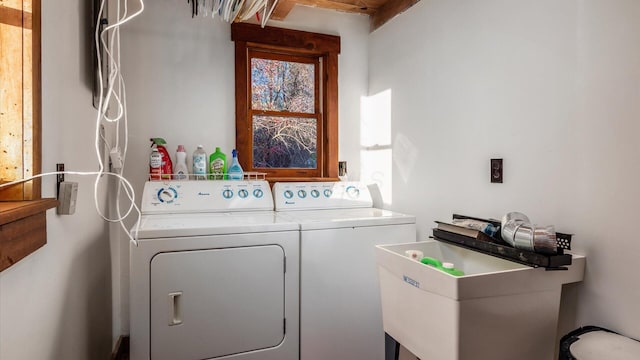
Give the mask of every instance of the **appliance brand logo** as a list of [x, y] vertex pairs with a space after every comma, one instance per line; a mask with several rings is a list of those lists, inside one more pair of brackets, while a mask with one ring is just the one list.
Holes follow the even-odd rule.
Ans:
[[417, 288], [420, 288], [420, 283], [417, 281], [405, 275], [403, 275], [403, 280], [409, 284]]
[[196, 195], [201, 196], [211, 196], [211, 194], [210, 193], [202, 192], [198, 192], [198, 194]]
[[285, 205], [292, 205], [296, 203], [293, 201], [285, 201]]

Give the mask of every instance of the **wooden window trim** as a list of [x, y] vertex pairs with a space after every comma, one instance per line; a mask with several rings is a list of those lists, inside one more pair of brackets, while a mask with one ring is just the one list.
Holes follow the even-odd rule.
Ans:
[[[0, 272], [39, 248], [46, 243], [46, 210], [57, 206], [57, 199], [41, 199], [41, 183], [39, 178], [25, 183], [0, 190], [0, 208]], [[23, 101], [24, 106], [30, 106], [31, 114], [31, 126], [32, 140], [28, 149], [23, 149], [23, 154], [31, 153], [31, 167], [24, 172], [24, 177], [41, 172], [41, 0], [31, 0], [31, 13], [10, 7], [0, 6], [0, 22], [7, 25], [21, 27], [32, 30], [31, 73], [32, 79], [25, 79], [25, 83], [31, 82], [30, 101]]]
[[[287, 53], [313, 55], [321, 58], [323, 72], [320, 86], [322, 93], [321, 110], [322, 118], [320, 127], [323, 133], [319, 137], [318, 150], [321, 154], [323, 161], [318, 166], [319, 174], [301, 177], [296, 175], [296, 170], [281, 170], [276, 174], [267, 175], [267, 179], [271, 181], [321, 181], [338, 180], [338, 56], [340, 52], [340, 37], [331, 35], [319, 34], [301, 31], [269, 27], [262, 28], [257, 25], [241, 23], [233, 23], [231, 29], [231, 37], [235, 44], [236, 114], [236, 147], [240, 154], [252, 154], [251, 123], [248, 117], [248, 109], [250, 103], [248, 69], [249, 49], [277, 51], [282, 51]], [[243, 168], [248, 171], [252, 171], [251, 156], [240, 156], [239, 160]]]

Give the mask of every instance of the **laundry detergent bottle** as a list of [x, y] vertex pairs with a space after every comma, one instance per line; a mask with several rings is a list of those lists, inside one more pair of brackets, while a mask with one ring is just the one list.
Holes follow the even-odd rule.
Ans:
[[238, 154], [236, 149], [233, 149], [232, 154], [233, 158], [231, 163], [227, 171], [228, 175], [228, 179], [233, 180], [243, 180], [244, 176], [242, 168], [238, 161], [238, 157], [237, 156]]
[[174, 179], [179, 180], [188, 180], [188, 170], [186, 160], [187, 154], [185, 149], [183, 145], [178, 145], [176, 153], [176, 159], [175, 172]]
[[168, 151], [164, 145], [166, 145], [166, 141], [162, 138], [151, 138], [150, 140], [152, 143], [151, 147], [155, 146], [160, 154], [161, 156], [161, 176], [160, 174], [161, 179], [172, 179], [173, 170], [172, 161]]
[[222, 153], [219, 147], [216, 147], [215, 152], [210, 155], [209, 160], [209, 179], [216, 180], [222, 180], [227, 178], [226, 174], [227, 166], [226, 154]]
[[205, 180], [207, 172], [207, 154], [202, 145], [198, 145], [196, 149], [193, 154], [193, 172], [194, 180]]

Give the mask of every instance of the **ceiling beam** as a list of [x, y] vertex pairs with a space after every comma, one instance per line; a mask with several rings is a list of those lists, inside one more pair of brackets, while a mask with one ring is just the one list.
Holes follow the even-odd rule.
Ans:
[[284, 20], [296, 4], [296, 1], [292, 0], [279, 0], [271, 16], [271, 19], [276, 20]]
[[284, 20], [295, 5], [303, 5], [313, 7], [356, 13], [368, 14], [370, 15], [374, 13], [376, 9], [350, 3], [349, 0], [279, 0], [270, 19], [279, 20]]
[[377, 29], [393, 18], [411, 7], [421, 0], [391, 0], [381, 7], [372, 15], [371, 20], [371, 32]]

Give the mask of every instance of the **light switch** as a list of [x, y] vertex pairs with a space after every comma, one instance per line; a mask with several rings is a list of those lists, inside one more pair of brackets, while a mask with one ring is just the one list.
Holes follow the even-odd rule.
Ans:
[[503, 183], [503, 159], [491, 159], [491, 183]]

